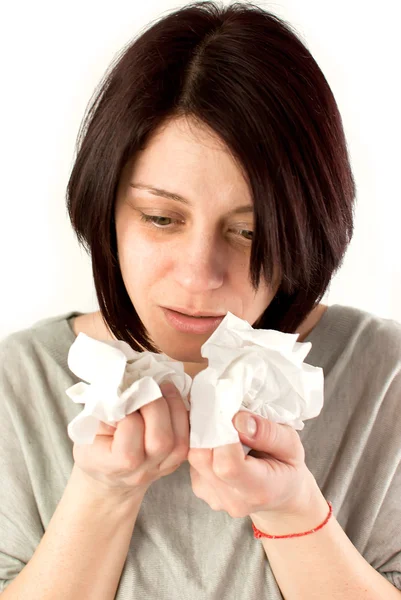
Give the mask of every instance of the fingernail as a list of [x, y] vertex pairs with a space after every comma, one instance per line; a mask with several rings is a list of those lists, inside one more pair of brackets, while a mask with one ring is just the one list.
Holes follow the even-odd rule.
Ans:
[[159, 386], [164, 397], [168, 398], [171, 397], [175, 396], [177, 394], [177, 390], [173, 383], [171, 382], [164, 382]]
[[257, 429], [257, 425], [256, 421], [253, 417], [249, 416], [242, 412], [236, 416], [235, 421], [235, 426], [239, 432], [243, 433], [249, 437], [253, 437], [255, 434]]

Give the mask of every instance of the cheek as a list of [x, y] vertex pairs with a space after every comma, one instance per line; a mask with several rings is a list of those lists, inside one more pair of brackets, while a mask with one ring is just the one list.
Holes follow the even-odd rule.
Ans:
[[130, 230], [127, 228], [120, 232], [117, 238], [118, 251], [120, 266], [124, 281], [127, 286], [134, 284], [144, 285], [159, 276], [161, 272], [165, 269], [166, 253], [162, 251], [160, 246], [151, 242], [146, 236], [141, 235], [136, 231]]

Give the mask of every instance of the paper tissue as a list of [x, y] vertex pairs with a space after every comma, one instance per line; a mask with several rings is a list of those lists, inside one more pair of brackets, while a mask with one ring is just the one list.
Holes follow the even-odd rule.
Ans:
[[[191, 379], [184, 371], [183, 363], [170, 359], [167, 355], [135, 351], [124, 341], [98, 341], [80, 333], [70, 349], [68, 359], [69, 369], [89, 384], [81, 382], [65, 391], [74, 402], [86, 404], [83, 411], [68, 425], [69, 438], [78, 443], [93, 443], [100, 420], [114, 425], [125, 416], [161, 396], [159, 384], [169, 379], [176, 385], [190, 414], [190, 448], [212, 448], [239, 441], [239, 435], [232, 423], [233, 416], [240, 410], [257, 413], [277, 423], [288, 424], [299, 430], [304, 428], [303, 420], [318, 416], [323, 406], [323, 369], [302, 363], [311, 348], [311, 343], [296, 342], [299, 334], [288, 334], [273, 330], [253, 329], [249, 323], [228, 312], [222, 322], [200, 349], [202, 356], [208, 359], [208, 367]], [[243, 444], [244, 451], [248, 453], [250, 448]], [[190, 404], [186, 399], [190, 392]]]
[[187, 397], [192, 380], [184, 371], [183, 363], [170, 359], [167, 355], [148, 352], [136, 352], [125, 341], [98, 341], [80, 332], [69, 350], [68, 365], [71, 371], [88, 383], [80, 382], [67, 389], [66, 393], [75, 403], [85, 403], [84, 410], [68, 424], [68, 434], [73, 441], [80, 444], [92, 444], [101, 421], [115, 426], [117, 422], [148, 403], [161, 397], [160, 384], [164, 381], [171, 381], [179, 391], [188, 411], [189, 407]]
[[[256, 413], [277, 423], [288, 424], [298, 430], [304, 429], [304, 420], [317, 416], [322, 409], [324, 381], [322, 368], [302, 363], [312, 347], [311, 342], [305, 343], [296, 342], [300, 334], [289, 334], [273, 330], [253, 329], [249, 323], [228, 312], [225, 318], [201, 348], [202, 357], [208, 358], [208, 368], [196, 375], [191, 386], [190, 431], [190, 448], [211, 448], [240, 441], [239, 435], [232, 422], [234, 415], [240, 410]], [[251, 449], [243, 444], [246, 453]]]

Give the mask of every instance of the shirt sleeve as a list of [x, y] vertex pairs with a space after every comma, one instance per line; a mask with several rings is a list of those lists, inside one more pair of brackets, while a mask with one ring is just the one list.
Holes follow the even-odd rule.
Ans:
[[[365, 467], [372, 467], [371, 474], [372, 488], [381, 492], [382, 502], [377, 508], [377, 512], [373, 527], [364, 553], [365, 557], [372, 566], [398, 589], [401, 590], [401, 415], [401, 373], [399, 368], [386, 392], [376, 419], [378, 425], [377, 432], [370, 432], [381, 439], [380, 454], [374, 463], [369, 466], [369, 460]], [[382, 472], [386, 474], [386, 480], [381, 476]]]
[[16, 577], [31, 558], [44, 533], [24, 455], [29, 444], [21, 444], [16, 425], [16, 411], [20, 411], [24, 401], [29, 401], [29, 398], [22, 398], [23, 390], [23, 370], [17, 347], [21, 343], [13, 334], [0, 343], [0, 592], [4, 590]]

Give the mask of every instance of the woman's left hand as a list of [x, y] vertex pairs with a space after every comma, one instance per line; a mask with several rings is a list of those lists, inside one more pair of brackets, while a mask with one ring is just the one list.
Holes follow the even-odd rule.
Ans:
[[[241, 442], [253, 449], [246, 455], [240, 442], [211, 449], [190, 448], [188, 456], [192, 486], [194, 494], [208, 503], [213, 510], [224, 510], [232, 517], [244, 517], [248, 515], [258, 523], [264, 516], [295, 515], [307, 507], [315, 480], [305, 464], [305, 452], [298, 433], [291, 426], [275, 423], [263, 417], [244, 411], [239, 411], [232, 421], [239, 433]], [[238, 425], [244, 417], [245, 422], [251, 415], [256, 421], [257, 429], [253, 437], [240, 433]]]

